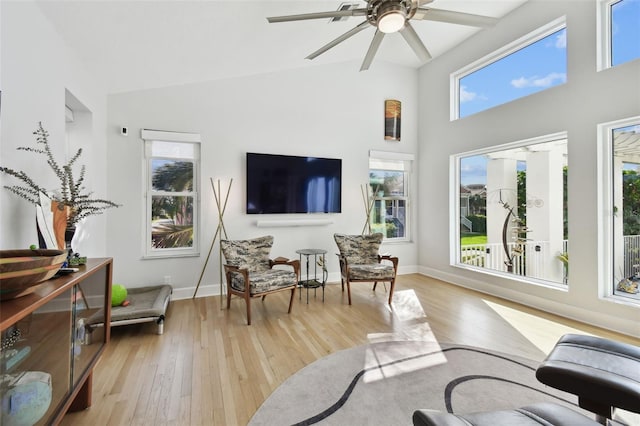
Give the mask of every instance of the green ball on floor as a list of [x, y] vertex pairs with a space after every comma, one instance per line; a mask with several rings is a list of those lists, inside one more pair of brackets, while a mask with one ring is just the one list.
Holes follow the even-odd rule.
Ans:
[[126, 300], [127, 296], [127, 290], [124, 285], [118, 284], [113, 284], [112, 287], [112, 306], [120, 306]]

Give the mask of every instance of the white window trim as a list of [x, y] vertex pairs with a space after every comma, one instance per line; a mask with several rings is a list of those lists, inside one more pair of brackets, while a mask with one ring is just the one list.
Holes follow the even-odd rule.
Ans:
[[611, 42], [612, 42], [611, 31], [611, 6], [621, 0], [599, 0], [596, 5], [597, 21], [597, 70], [598, 72], [612, 67]]
[[478, 149], [456, 154], [450, 156], [450, 177], [449, 181], [450, 189], [449, 207], [450, 211], [450, 265], [459, 268], [474, 271], [493, 276], [504, 278], [509, 280], [531, 284], [564, 292], [568, 292], [570, 286], [532, 277], [528, 277], [514, 274], [466, 264], [459, 261], [461, 257], [460, 240], [460, 171], [460, 158], [485, 154], [500, 150], [500, 151], [518, 148], [525, 146], [555, 141], [563, 139], [568, 139], [568, 133], [564, 131], [555, 133]]
[[[404, 164], [405, 181], [406, 195], [403, 197], [377, 197], [373, 196], [374, 199], [386, 200], [391, 199], [400, 199], [405, 201], [405, 208], [406, 220], [404, 233], [404, 237], [387, 238], [385, 234], [383, 243], [403, 243], [411, 241], [411, 229], [412, 225], [411, 208], [411, 199], [412, 197], [410, 184], [411, 176], [411, 172], [415, 158], [414, 154], [397, 152], [370, 150], [369, 153], [369, 160], [387, 160], [395, 162], [403, 162]], [[368, 171], [373, 169], [369, 163]]]
[[613, 235], [613, 212], [614, 197], [612, 180], [613, 176], [613, 142], [612, 133], [614, 129], [640, 124], [640, 115], [624, 119], [598, 124], [597, 131], [598, 156], [597, 161], [598, 219], [598, 243], [597, 251], [599, 260], [598, 287], [599, 298], [614, 302], [638, 307], [638, 303], [627, 297], [614, 295], [614, 258]]
[[184, 248], [153, 250], [150, 246], [149, 242], [147, 238], [151, 235], [151, 221], [149, 220], [151, 209], [151, 198], [149, 192], [149, 180], [151, 175], [150, 164], [151, 157], [149, 150], [150, 144], [155, 141], [174, 142], [180, 142], [196, 144], [201, 144], [201, 135], [196, 133], [175, 132], [141, 129], [141, 138], [143, 141], [143, 156], [142, 160], [143, 180], [142, 184], [144, 189], [143, 200], [142, 198], [143, 206], [142, 229], [144, 234], [141, 239], [142, 247], [142, 259], [155, 259], [173, 257], [192, 257], [200, 255], [200, 206], [201, 202], [200, 175], [200, 148], [196, 149], [194, 161], [194, 186], [195, 186], [193, 219], [194, 229], [194, 237], [193, 246], [189, 248]]
[[562, 16], [502, 47], [450, 74], [450, 121], [454, 121], [459, 119], [460, 85], [460, 80], [470, 74], [476, 71], [502, 59], [509, 55], [530, 45], [566, 27], [566, 16]]

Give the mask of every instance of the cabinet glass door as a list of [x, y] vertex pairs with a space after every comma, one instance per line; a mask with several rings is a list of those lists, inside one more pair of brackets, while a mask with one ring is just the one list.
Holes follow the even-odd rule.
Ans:
[[73, 385], [77, 384], [91, 363], [105, 344], [105, 315], [106, 291], [107, 268], [102, 268], [74, 287], [74, 338], [72, 342], [73, 360], [72, 375]]
[[0, 393], [2, 400], [0, 424], [45, 424], [52, 414], [56, 412], [70, 392], [71, 322], [71, 290], [68, 290], [42, 307], [2, 332], [2, 349], [0, 353]]

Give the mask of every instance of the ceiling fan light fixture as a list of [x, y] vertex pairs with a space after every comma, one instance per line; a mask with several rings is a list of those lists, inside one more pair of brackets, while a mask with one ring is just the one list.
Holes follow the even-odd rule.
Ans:
[[393, 33], [402, 29], [405, 24], [407, 15], [405, 10], [399, 5], [393, 5], [378, 13], [377, 28], [384, 33]]

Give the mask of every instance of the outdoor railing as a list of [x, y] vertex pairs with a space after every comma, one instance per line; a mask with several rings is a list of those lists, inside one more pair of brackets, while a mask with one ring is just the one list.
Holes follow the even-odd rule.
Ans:
[[[549, 245], [549, 241], [531, 241], [524, 244], [524, 249], [522, 254], [512, 258], [512, 273], [519, 275], [542, 279], [546, 279], [547, 275], [547, 263], [543, 260], [548, 257]], [[498, 243], [484, 244], [461, 245], [461, 263], [506, 272], [508, 271], [507, 263], [508, 259], [502, 244]], [[512, 253], [517, 243], [507, 243], [509, 253]], [[567, 273], [566, 268], [563, 268], [563, 283], [567, 282]], [[563, 244], [563, 248], [566, 252], [567, 243], [565, 239]], [[561, 253], [553, 253], [552, 256], [555, 257]]]
[[[508, 271], [505, 263], [507, 258], [501, 243], [489, 244], [461, 245], [461, 263], [501, 271]], [[544, 278], [547, 271], [543, 261], [544, 255], [549, 248], [548, 242], [542, 241], [526, 242], [523, 254], [513, 258], [513, 264], [512, 273], [537, 278]], [[623, 270], [619, 271], [623, 277], [631, 277], [640, 271], [640, 235], [625, 235], [624, 240], [624, 261]], [[568, 254], [568, 240], [563, 240], [563, 252]], [[564, 268], [563, 283], [567, 283], [567, 268]], [[508, 247], [510, 254], [516, 243], [509, 243]], [[553, 253], [554, 257], [560, 253]]]
[[624, 273], [623, 277], [619, 277], [620, 279], [624, 277], [630, 277], [636, 274], [636, 272], [640, 272], [640, 235], [628, 235], [624, 237]]

